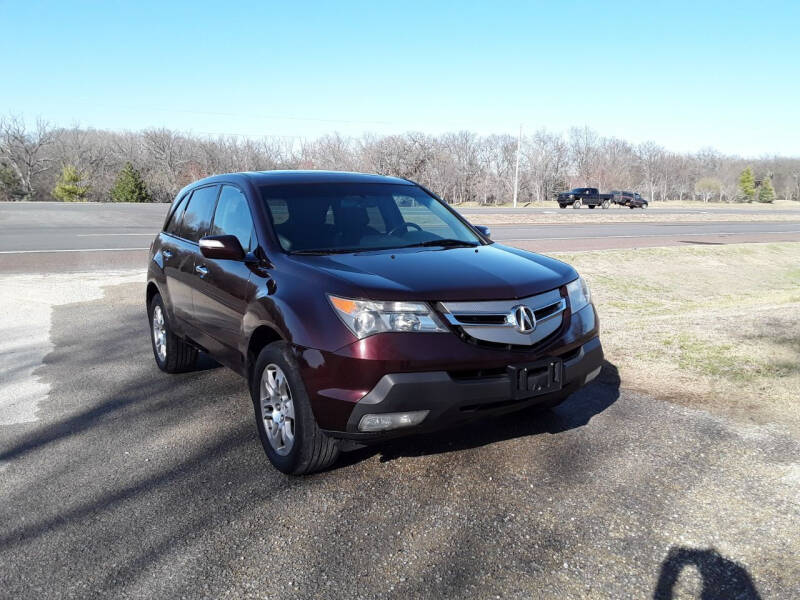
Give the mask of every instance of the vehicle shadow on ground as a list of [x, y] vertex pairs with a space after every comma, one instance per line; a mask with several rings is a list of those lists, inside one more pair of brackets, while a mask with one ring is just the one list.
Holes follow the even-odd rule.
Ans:
[[696, 549], [684, 547], [672, 547], [662, 563], [658, 581], [652, 600], [672, 600], [675, 596], [675, 588], [682, 571], [687, 567], [695, 567], [702, 580], [701, 600], [724, 600], [735, 598], [739, 600], [760, 600], [760, 596], [747, 570], [739, 564], [723, 557], [714, 549]]
[[487, 419], [480, 419], [473, 423], [453, 429], [394, 440], [344, 453], [332, 469], [342, 468], [363, 461], [379, 453], [381, 462], [387, 462], [399, 458], [432, 455], [474, 448], [507, 440], [546, 433], [556, 434], [586, 425], [594, 416], [603, 412], [619, 398], [620, 380], [618, 369], [610, 362], [604, 361], [600, 376], [593, 382], [572, 395], [562, 404], [551, 410], [538, 410], [534, 408]]

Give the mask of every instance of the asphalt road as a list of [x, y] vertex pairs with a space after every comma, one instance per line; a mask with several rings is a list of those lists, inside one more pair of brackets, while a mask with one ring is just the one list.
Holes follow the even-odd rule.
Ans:
[[432, 437], [410, 439], [348, 455], [334, 470], [304, 478], [288, 478], [271, 469], [259, 445], [246, 388], [236, 375], [207, 361], [200, 372], [171, 376], [158, 372], [152, 357], [143, 305], [143, 272], [0, 276], [0, 504], [0, 598], [655, 598], [702, 597], [794, 599], [800, 597], [800, 463], [800, 442], [778, 428], [745, 425], [701, 411], [684, 408], [624, 388], [613, 364], [606, 363], [600, 378], [550, 414], [516, 414]]
[[[164, 220], [168, 205], [158, 204], [129, 205], [119, 204], [0, 203], [0, 272], [56, 272], [140, 267], [146, 260], [146, 250]], [[543, 252], [570, 250], [641, 247], [658, 245], [784, 241], [800, 241], [800, 211], [794, 211], [798, 216], [798, 221], [760, 222], [690, 222], [529, 224], [492, 226], [493, 239], [528, 249]], [[465, 215], [477, 214], [480, 209], [463, 209]], [[680, 209], [684, 212], [691, 212], [697, 209]]]

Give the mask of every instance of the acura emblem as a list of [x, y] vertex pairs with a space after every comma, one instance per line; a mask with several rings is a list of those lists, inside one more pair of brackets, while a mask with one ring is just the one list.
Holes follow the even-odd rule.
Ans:
[[521, 333], [526, 334], [531, 333], [536, 328], [536, 319], [534, 313], [528, 306], [522, 305], [518, 305], [512, 309], [512, 313], [513, 321], [517, 330]]

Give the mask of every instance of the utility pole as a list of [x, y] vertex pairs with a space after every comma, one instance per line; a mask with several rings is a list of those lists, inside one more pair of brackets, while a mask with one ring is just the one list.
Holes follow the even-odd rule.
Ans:
[[522, 129], [522, 124], [520, 124], [519, 130], [518, 143], [516, 157], [516, 162], [514, 182], [513, 201], [513, 207], [517, 208], [518, 194], [518, 188], [519, 168], [521, 147]]

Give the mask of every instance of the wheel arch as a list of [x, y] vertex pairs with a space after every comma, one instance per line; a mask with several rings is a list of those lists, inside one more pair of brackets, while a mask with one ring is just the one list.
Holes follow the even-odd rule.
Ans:
[[252, 369], [255, 364], [259, 354], [264, 347], [273, 342], [284, 340], [283, 335], [274, 327], [270, 325], [262, 324], [254, 329], [249, 338], [246, 356], [246, 369], [248, 380], [250, 379]]
[[151, 302], [153, 298], [156, 294], [160, 294], [160, 291], [156, 283], [150, 280], [147, 285], [146, 292], [146, 304], [149, 308]]

